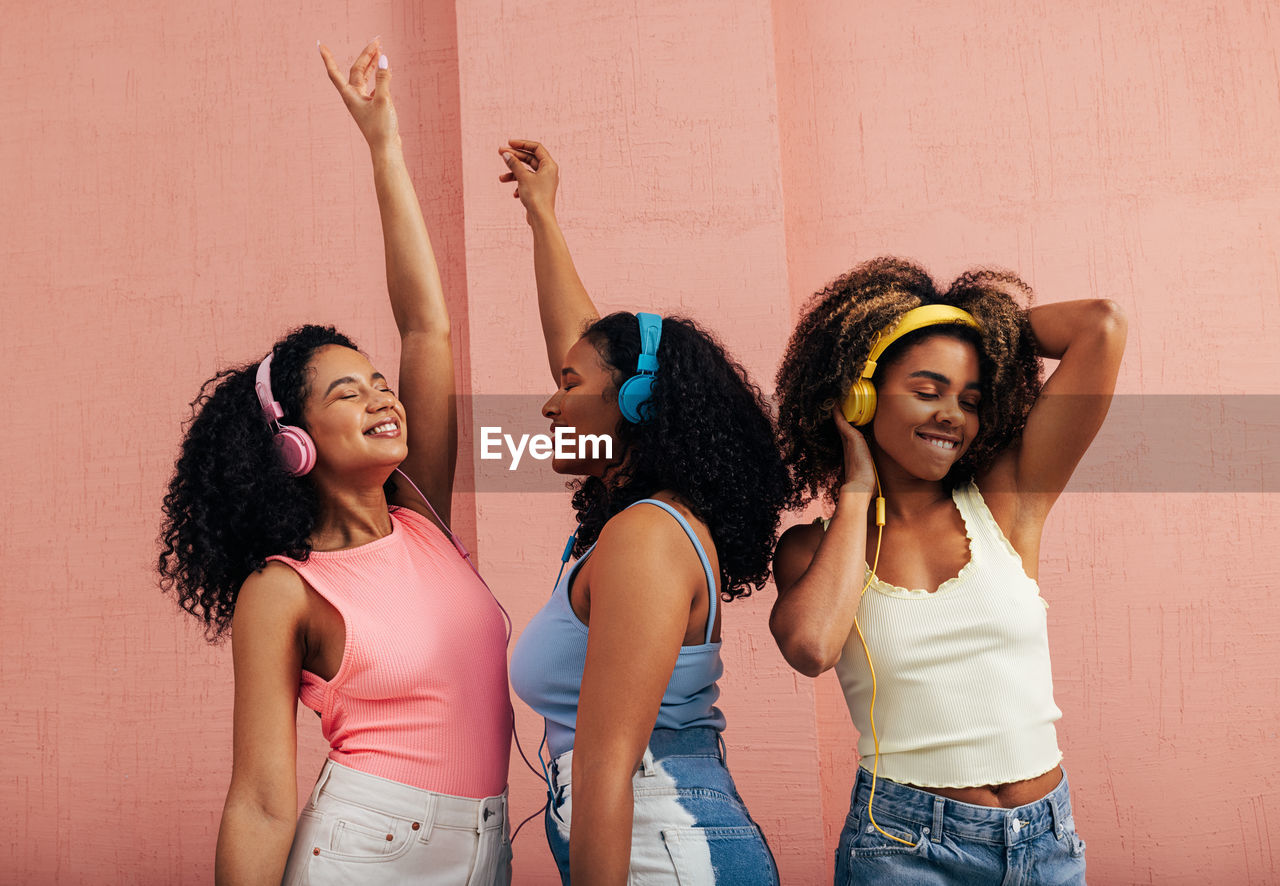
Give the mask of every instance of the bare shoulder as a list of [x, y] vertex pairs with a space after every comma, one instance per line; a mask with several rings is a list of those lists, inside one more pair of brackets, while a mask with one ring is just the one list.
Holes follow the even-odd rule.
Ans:
[[[629, 508], [612, 517], [602, 529], [592, 556], [592, 587], [602, 584], [606, 575], [611, 585], [623, 581], [634, 590], [645, 589], [644, 594], [659, 593], [691, 599], [694, 593], [705, 587], [705, 578], [700, 559], [680, 524], [663, 508], [650, 505]], [[684, 508], [666, 501], [676, 508], [697, 533], [701, 530], [704, 540], [710, 539], [706, 527]], [[713, 549], [706, 552], [714, 558]]]
[[244, 581], [237, 597], [233, 621], [233, 635], [241, 633], [247, 628], [277, 628], [302, 624], [308, 614], [311, 603], [311, 592], [302, 577], [289, 566], [279, 561], [270, 561], [263, 568], [252, 573]]
[[[609, 519], [601, 531], [593, 557], [627, 551], [638, 557], [669, 557], [684, 549], [692, 550], [682, 527], [662, 508], [651, 505], [628, 508]], [[702, 523], [684, 508], [667, 501], [680, 512], [681, 516], [696, 529]]]
[[779, 540], [775, 554], [788, 554], [806, 552], [811, 556], [819, 546], [825, 533], [824, 527], [819, 520], [794, 525], [786, 529]]
[[793, 525], [782, 534], [774, 553], [774, 577], [779, 593], [784, 593], [803, 575], [811, 563], [822, 541], [825, 531], [821, 522], [810, 522]]

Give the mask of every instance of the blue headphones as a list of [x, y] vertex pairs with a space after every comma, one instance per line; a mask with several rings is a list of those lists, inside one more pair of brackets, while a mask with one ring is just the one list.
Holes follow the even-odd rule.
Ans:
[[662, 330], [662, 319], [659, 315], [641, 312], [636, 314], [640, 329], [641, 351], [637, 363], [637, 374], [626, 380], [618, 392], [618, 402], [622, 415], [631, 423], [640, 423], [651, 417], [652, 408], [649, 403], [653, 385], [659, 366], [657, 356]]

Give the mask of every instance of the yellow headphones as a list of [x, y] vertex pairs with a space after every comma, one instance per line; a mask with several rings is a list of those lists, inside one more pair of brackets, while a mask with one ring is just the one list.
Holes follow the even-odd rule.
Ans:
[[909, 334], [927, 326], [953, 324], [966, 326], [981, 332], [981, 326], [974, 317], [962, 309], [947, 305], [931, 304], [915, 308], [907, 312], [894, 327], [878, 332], [874, 338], [871, 350], [860, 377], [853, 382], [842, 408], [845, 419], [855, 426], [864, 426], [872, 420], [876, 407], [876, 391], [871, 379], [877, 367], [877, 361], [894, 342]]

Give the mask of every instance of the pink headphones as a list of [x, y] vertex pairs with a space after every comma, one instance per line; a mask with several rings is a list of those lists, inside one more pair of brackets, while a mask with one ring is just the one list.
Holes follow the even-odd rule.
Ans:
[[274, 431], [273, 441], [284, 468], [291, 476], [298, 477], [307, 474], [316, 464], [316, 451], [315, 444], [306, 432], [299, 428], [280, 424], [279, 419], [283, 417], [283, 409], [273, 395], [270, 382], [270, 370], [274, 354], [273, 350], [260, 363], [256, 373], [255, 390], [264, 415]]

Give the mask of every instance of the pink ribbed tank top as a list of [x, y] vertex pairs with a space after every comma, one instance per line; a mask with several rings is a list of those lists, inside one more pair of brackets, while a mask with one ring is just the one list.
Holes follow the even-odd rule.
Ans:
[[329, 759], [356, 770], [435, 792], [478, 799], [502, 793], [507, 783], [512, 715], [506, 671], [506, 628], [496, 600], [445, 536], [429, 520], [410, 509], [391, 510], [392, 532], [379, 540], [352, 549], [312, 553], [306, 563], [279, 556], [268, 558], [286, 563], [340, 612], [345, 622], [345, 647], [340, 669], [329, 682], [304, 669], [299, 694], [302, 703], [320, 714], [323, 734], [330, 744]]

